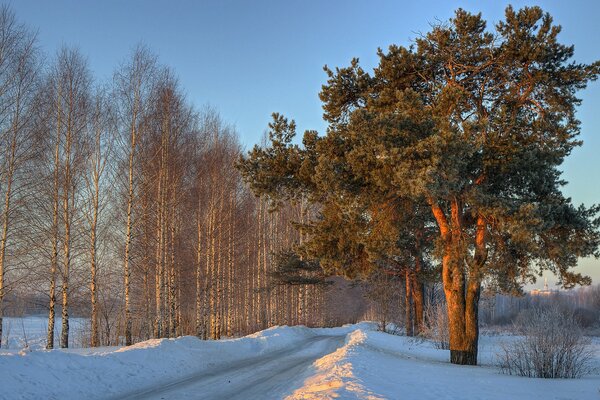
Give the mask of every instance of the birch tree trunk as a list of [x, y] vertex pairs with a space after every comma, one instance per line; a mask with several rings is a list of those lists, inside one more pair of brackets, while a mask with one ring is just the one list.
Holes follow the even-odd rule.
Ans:
[[[134, 190], [133, 186], [134, 174], [134, 158], [136, 147], [137, 133], [134, 121], [131, 127], [131, 143], [129, 151], [128, 176], [127, 206], [126, 223], [125, 243], [124, 266], [124, 275], [125, 309], [125, 345], [128, 346], [132, 344], [132, 332], [130, 288], [130, 259], [132, 228], [132, 210], [134, 198]], [[134, 116], [133, 121], [138, 120]]]
[[91, 328], [90, 347], [96, 347], [100, 345], [99, 334], [98, 297], [97, 289], [98, 239], [98, 227], [100, 208], [100, 200], [101, 192], [100, 187], [101, 179], [108, 161], [107, 154], [110, 150], [110, 140], [102, 140], [107, 139], [104, 130], [109, 129], [106, 123], [106, 119], [107, 107], [105, 107], [105, 99], [103, 93], [99, 92], [95, 94], [94, 107], [92, 118], [93, 150], [90, 160], [91, 164], [90, 177], [86, 173], [85, 178], [91, 204], [89, 212], [86, 215], [89, 223], [90, 281], [91, 311]]
[[0, 192], [4, 189], [4, 199], [1, 219], [0, 246], [0, 348], [2, 344], [2, 330], [4, 310], [4, 298], [9, 288], [6, 278], [9, 271], [7, 252], [9, 241], [18, 242], [20, 238], [12, 234], [16, 230], [18, 222], [15, 218], [15, 202], [28, 197], [32, 193], [23, 190], [24, 180], [19, 178], [24, 162], [30, 159], [34, 153], [31, 127], [26, 126], [28, 120], [32, 118], [34, 109], [33, 105], [40, 66], [36, 46], [36, 36], [17, 20], [9, 6], [3, 5], [0, 9], [0, 69], [2, 76], [0, 87], [0, 120], [4, 124], [0, 130], [0, 178]]
[[53, 213], [52, 220], [52, 243], [49, 296], [49, 311], [47, 337], [46, 349], [54, 349], [55, 303], [56, 305], [56, 281], [58, 269], [59, 233], [58, 219], [59, 209], [59, 185], [60, 151], [61, 121], [61, 94], [59, 85], [59, 92], [57, 96], [57, 108], [56, 137], [54, 157]]
[[202, 300], [202, 230], [203, 228], [201, 223], [200, 210], [200, 201], [198, 201], [198, 208], [196, 214], [197, 243], [196, 254], [196, 321], [195, 319], [196, 336], [203, 339]]
[[61, 348], [68, 348], [69, 344], [69, 285], [71, 256], [70, 252], [71, 248], [71, 213], [70, 209], [72, 190], [72, 180], [71, 173], [73, 138], [73, 119], [74, 95], [72, 87], [68, 87], [68, 103], [66, 127], [66, 131], [64, 143], [64, 160], [63, 179], [64, 183], [63, 188], [63, 227], [64, 231], [63, 242], [63, 262], [61, 278], [62, 278], [61, 290], [62, 298], [62, 317], [61, 340], [60, 344]]
[[133, 213], [135, 198], [136, 167], [137, 163], [136, 155], [138, 151], [138, 144], [141, 134], [142, 120], [147, 104], [155, 74], [156, 60], [143, 46], [138, 46], [132, 54], [131, 61], [115, 73], [115, 81], [119, 96], [120, 108], [119, 113], [126, 145], [127, 163], [126, 212], [124, 247], [123, 268], [125, 331], [125, 345], [132, 345], [131, 287], [130, 289], [132, 254], [131, 250], [134, 220]]
[[3, 315], [4, 311], [3, 302], [5, 294], [5, 260], [10, 220], [11, 210], [12, 188], [16, 165], [16, 158], [18, 131], [20, 109], [19, 108], [21, 99], [17, 98], [16, 103], [16, 108], [11, 129], [11, 136], [7, 170], [6, 174], [5, 193], [4, 206], [2, 216], [2, 230], [0, 238], [0, 348], [2, 344], [2, 335]]

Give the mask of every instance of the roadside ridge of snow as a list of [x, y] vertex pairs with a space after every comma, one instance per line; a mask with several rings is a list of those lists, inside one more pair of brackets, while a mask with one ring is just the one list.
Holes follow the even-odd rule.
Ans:
[[[450, 364], [447, 350], [436, 349], [432, 342], [401, 336], [396, 336], [372, 330], [357, 329], [347, 335], [345, 344], [336, 351], [313, 362], [313, 370], [286, 400], [313, 399], [317, 400], [334, 399], [342, 400], [357, 399], [378, 400], [382, 399], [457, 400], [469, 399], [488, 400], [504, 400], [508, 399], [523, 400], [580, 400], [597, 398], [600, 385], [600, 376], [596, 373], [581, 379], [546, 379], [526, 378], [501, 374], [493, 365], [495, 352], [499, 350], [499, 345], [507, 337], [481, 337], [480, 350], [482, 366], [459, 366]], [[600, 361], [600, 340], [594, 344], [595, 359]]]
[[342, 391], [354, 398], [373, 400], [379, 400], [384, 398], [367, 389], [353, 373], [354, 368], [352, 363], [349, 359], [349, 355], [359, 346], [364, 346], [367, 340], [367, 334], [362, 329], [356, 329], [347, 335], [345, 344], [334, 352], [327, 355], [315, 361], [314, 366], [316, 373], [305, 380], [303, 386], [295, 390], [293, 394], [289, 395], [285, 400], [292, 400], [309, 399], [320, 400], [337, 398]]
[[338, 328], [309, 329], [303, 326], [290, 327], [286, 326], [274, 327], [241, 338], [216, 341], [203, 341], [191, 335], [174, 339], [152, 339], [127, 347], [110, 347], [95, 349], [44, 350], [18, 353], [14, 352], [0, 353], [0, 388], [0, 399], [29, 399], [36, 398], [59, 399], [91, 399], [115, 396], [135, 388], [143, 388], [150, 383], [157, 384], [239, 360], [244, 360], [292, 346], [317, 335], [343, 335], [356, 327], [351, 325]]

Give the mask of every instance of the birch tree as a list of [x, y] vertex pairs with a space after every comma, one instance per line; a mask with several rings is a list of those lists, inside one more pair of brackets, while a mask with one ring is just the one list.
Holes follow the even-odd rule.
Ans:
[[[50, 73], [49, 84], [50, 95], [53, 100], [52, 118], [56, 135], [55, 148], [53, 216], [53, 239], [51, 283], [49, 334], [48, 346], [50, 346], [50, 328], [53, 324], [53, 293], [55, 281], [54, 275], [58, 269], [61, 279], [61, 317], [62, 323], [60, 344], [63, 349], [69, 346], [69, 304], [71, 269], [73, 258], [72, 249], [77, 233], [74, 229], [77, 210], [76, 205], [85, 155], [85, 136], [88, 119], [91, 78], [85, 59], [77, 49], [62, 48], [58, 53]], [[60, 241], [62, 245], [62, 263], [59, 263], [59, 231], [62, 235]]]
[[35, 155], [34, 142], [35, 131], [32, 123], [35, 110], [35, 98], [40, 71], [39, 55], [36, 46], [36, 37], [23, 25], [19, 24], [11, 10], [5, 5], [0, 8], [0, 192], [2, 196], [0, 236], [0, 347], [2, 343], [2, 321], [4, 309], [3, 301], [9, 287], [5, 279], [10, 269], [8, 249], [18, 238], [13, 235], [16, 225], [20, 223], [19, 210], [14, 207], [22, 208], [31, 186], [22, 176], [23, 169]]
[[149, 106], [149, 101], [154, 81], [156, 70], [156, 59], [144, 46], [138, 46], [133, 52], [129, 61], [116, 72], [114, 77], [116, 94], [119, 103], [118, 110], [119, 123], [124, 145], [124, 155], [126, 159], [126, 174], [127, 178], [125, 199], [126, 205], [123, 268], [125, 331], [125, 345], [132, 345], [131, 285], [131, 248], [133, 231], [135, 222], [133, 212], [136, 195], [137, 173], [136, 169], [137, 163], [138, 144], [144, 133], [142, 121]]
[[84, 175], [86, 187], [86, 195], [87, 205], [85, 215], [88, 224], [87, 229], [89, 233], [90, 290], [91, 302], [91, 324], [90, 346], [95, 347], [100, 346], [99, 333], [99, 309], [97, 284], [98, 286], [98, 273], [99, 227], [101, 214], [106, 205], [106, 193], [111, 187], [106, 180], [107, 167], [114, 149], [114, 128], [113, 114], [104, 89], [96, 89], [91, 107], [88, 125], [88, 155], [86, 172]]

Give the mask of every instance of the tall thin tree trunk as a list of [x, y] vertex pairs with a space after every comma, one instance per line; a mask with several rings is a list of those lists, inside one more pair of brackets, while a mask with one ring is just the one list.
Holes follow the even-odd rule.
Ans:
[[234, 228], [234, 223], [233, 218], [235, 206], [235, 198], [232, 196], [230, 204], [228, 227], [228, 257], [227, 280], [227, 306], [226, 329], [226, 337], [232, 337], [233, 335], [232, 328], [233, 330], [234, 297], [235, 292], [233, 275], [234, 273], [234, 234], [233, 236]]
[[[155, 310], [154, 333], [154, 337], [157, 338], [162, 337], [162, 325], [163, 321], [162, 308], [162, 295], [163, 253], [163, 211], [164, 207], [163, 203], [162, 166], [159, 169], [157, 183], [157, 207], [156, 216], [157, 220], [156, 225], [156, 254], [155, 277]], [[165, 151], [161, 147], [161, 152]]]
[[216, 241], [216, 211], [214, 205], [211, 210], [211, 243], [210, 250], [211, 254], [210, 261], [210, 323], [210, 337], [213, 339], [217, 339], [217, 314], [218, 301], [217, 294], [218, 274], [216, 260], [217, 256]]
[[99, 185], [102, 166], [101, 143], [101, 129], [97, 126], [95, 142], [96, 153], [94, 162], [93, 175], [92, 212], [90, 231], [90, 259], [91, 263], [90, 268], [91, 277], [90, 281], [91, 301], [91, 347], [95, 347], [99, 346], [98, 317], [97, 292], [96, 284], [97, 254], [97, 228], [99, 208], [99, 203], [100, 189]]
[[67, 121], [66, 133], [64, 147], [65, 145], [65, 157], [64, 178], [63, 201], [64, 236], [63, 243], [63, 259], [62, 282], [61, 288], [62, 290], [62, 313], [61, 348], [68, 348], [69, 344], [69, 288], [70, 274], [71, 252], [71, 222], [72, 218], [70, 205], [71, 201], [71, 196], [74, 195], [72, 186], [71, 167], [72, 160], [71, 157], [73, 142], [73, 114], [74, 102], [72, 88], [69, 92], [69, 111]]
[[405, 322], [406, 336], [411, 337], [414, 335], [413, 307], [412, 302], [412, 295], [411, 274], [409, 268], [405, 268]]
[[171, 254], [170, 259], [169, 287], [170, 291], [169, 295], [170, 305], [170, 337], [176, 337], [177, 325], [177, 297], [176, 266], [175, 243], [175, 230], [176, 220], [175, 205], [176, 201], [173, 199], [172, 214], [171, 219], [172, 217], [170, 232], [170, 250]]
[[131, 144], [129, 156], [128, 175], [128, 185], [127, 208], [125, 242], [124, 267], [123, 271], [125, 298], [125, 345], [128, 346], [132, 344], [132, 329], [131, 310], [130, 287], [130, 278], [131, 274], [130, 269], [131, 252], [132, 224], [132, 213], [134, 197], [134, 156], [136, 145], [136, 141], [137, 137], [135, 124], [132, 122], [131, 131]]
[[267, 239], [268, 235], [268, 211], [263, 208], [263, 221], [261, 221], [263, 235], [262, 242], [263, 249], [262, 250], [263, 262], [262, 260], [263, 271], [263, 275], [265, 290], [265, 299], [263, 307], [264, 307], [263, 330], [269, 326], [270, 318], [270, 303], [271, 295], [270, 290], [268, 286], [268, 274], [269, 268], [268, 259], [268, 255], [267, 251], [268, 247]]
[[207, 340], [211, 332], [211, 325], [212, 321], [211, 317], [212, 303], [213, 299], [212, 294], [211, 285], [213, 277], [212, 274], [212, 257], [214, 256], [213, 249], [214, 243], [212, 239], [214, 234], [212, 217], [213, 211], [213, 205], [211, 201], [209, 208], [209, 210], [206, 216], [207, 220], [206, 233], [206, 253], [205, 257], [206, 265], [204, 276], [203, 305], [202, 307], [203, 311], [203, 324], [202, 339]]
[[18, 99], [17, 102], [17, 109], [15, 119], [11, 130], [12, 134], [12, 138], [10, 148], [10, 153], [8, 161], [8, 170], [6, 176], [5, 198], [2, 219], [2, 231], [0, 239], [0, 348], [2, 344], [2, 339], [3, 311], [4, 311], [3, 302], [5, 294], [4, 280], [5, 274], [5, 260], [10, 218], [11, 207], [12, 187], [15, 169], [16, 154], [18, 127], [17, 128], [19, 111], [18, 106]]
[[203, 340], [202, 300], [202, 227], [200, 217], [200, 201], [198, 201], [197, 218], [196, 224], [197, 232], [196, 266], [196, 322], [195, 320], [196, 335]]
[[424, 314], [423, 315], [424, 299], [424, 285], [422, 281], [421, 281], [422, 263], [421, 255], [419, 254], [416, 259], [415, 272], [411, 274], [412, 284], [411, 284], [413, 296], [414, 312], [414, 318], [415, 322], [414, 327], [414, 333], [417, 337], [422, 330]]
[[[97, 301], [96, 278], [96, 270], [97, 266], [96, 259], [96, 231], [98, 212], [98, 198], [94, 198], [94, 211], [90, 239], [91, 275], [90, 285], [91, 295], [91, 344], [90, 342], [91, 347], [95, 347], [99, 346], [98, 325], [98, 310]], [[97, 181], [95, 187], [97, 196], [99, 193]]]
[[56, 138], [54, 160], [54, 178], [52, 232], [52, 247], [50, 272], [49, 305], [47, 338], [46, 349], [54, 349], [55, 303], [56, 305], [56, 279], [58, 270], [59, 232], [58, 225], [59, 203], [59, 166], [60, 148], [61, 120], [61, 95], [59, 86], [59, 92], [57, 98], [57, 119]]
[[258, 244], [257, 249], [257, 261], [256, 265], [257, 271], [257, 282], [256, 289], [258, 290], [257, 295], [257, 323], [261, 330], [264, 328], [264, 306], [263, 301], [264, 295], [262, 285], [262, 272], [263, 274], [261, 251], [262, 253], [263, 227], [262, 217], [263, 209], [263, 203], [261, 199], [259, 199], [259, 205], [257, 219], [258, 226], [257, 229]]

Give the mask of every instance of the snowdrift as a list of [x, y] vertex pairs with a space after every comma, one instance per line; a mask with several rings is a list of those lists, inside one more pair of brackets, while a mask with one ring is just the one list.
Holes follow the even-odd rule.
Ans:
[[[141, 388], [167, 382], [195, 373], [259, 356], [293, 346], [297, 346], [306, 340], [317, 335], [343, 335], [358, 327], [354, 325], [338, 328], [326, 328], [310, 329], [302, 326], [294, 327], [274, 327], [242, 338], [217, 341], [202, 341], [191, 335], [174, 339], [152, 339], [127, 347], [113, 347], [107, 348], [24, 351], [8, 350], [0, 351], [0, 399], [101, 399], [113, 397]], [[362, 324], [362, 328], [369, 329], [370, 324]]]
[[[427, 341], [392, 335], [374, 331], [375, 324], [361, 324], [329, 329], [311, 329], [303, 327], [275, 327], [242, 338], [217, 341], [201, 341], [194, 337], [151, 340], [128, 347], [21, 352], [14, 350], [0, 352], [0, 399], [79, 399], [118, 398], [122, 395], [172, 382], [203, 371], [211, 371], [257, 357], [291, 348], [299, 348], [316, 336], [330, 335], [345, 338], [340, 347], [316, 360], [293, 381], [280, 383], [286, 393], [265, 393], [261, 400], [270, 398], [303, 399], [512, 399], [597, 399], [600, 387], [600, 376], [596, 374], [577, 380], [555, 380], [533, 379], [502, 375], [494, 365], [494, 358], [500, 342], [512, 339], [503, 335], [491, 337], [482, 336], [480, 346], [480, 366], [457, 366], [448, 364], [448, 352], [436, 349], [433, 344]], [[595, 341], [596, 361], [600, 366], [600, 342]]]

